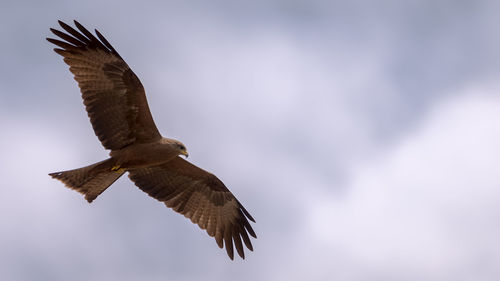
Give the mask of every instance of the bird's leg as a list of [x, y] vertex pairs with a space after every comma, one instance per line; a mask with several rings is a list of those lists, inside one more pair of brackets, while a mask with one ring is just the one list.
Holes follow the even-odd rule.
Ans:
[[117, 173], [121, 173], [125, 171], [123, 170], [125, 169], [121, 168], [120, 164], [117, 164], [111, 168], [111, 170], [117, 172]]

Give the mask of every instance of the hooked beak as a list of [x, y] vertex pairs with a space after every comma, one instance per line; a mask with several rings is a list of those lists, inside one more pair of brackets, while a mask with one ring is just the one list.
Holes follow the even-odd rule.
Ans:
[[183, 154], [187, 159], [189, 155], [187, 151], [188, 150], [182, 150], [181, 152], [182, 156]]

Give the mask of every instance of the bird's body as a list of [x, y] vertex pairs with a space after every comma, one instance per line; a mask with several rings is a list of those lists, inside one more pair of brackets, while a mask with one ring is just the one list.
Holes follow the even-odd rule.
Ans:
[[118, 150], [111, 151], [110, 155], [116, 162], [115, 167], [127, 170], [157, 166], [171, 161], [179, 155], [181, 154], [187, 156], [187, 151], [179, 147], [184, 147], [181, 143], [175, 140], [166, 138], [162, 138], [149, 143], [139, 143], [130, 145]]
[[81, 90], [83, 101], [95, 133], [105, 148], [110, 150], [110, 158], [82, 168], [49, 174], [54, 178], [63, 182], [66, 186], [83, 194], [90, 203], [127, 171], [131, 180], [142, 190], [152, 197], [164, 203], [168, 207], [190, 219], [215, 239], [219, 247], [225, 246], [228, 255], [233, 260], [233, 242], [239, 255], [244, 259], [243, 242], [248, 249], [253, 250], [249, 235], [257, 238], [248, 220], [255, 221], [248, 212], [220, 180], [212, 174], [195, 166], [178, 155], [188, 156], [186, 148], [180, 141], [162, 137], [155, 125], [147, 103], [144, 89], [139, 79], [107, 40], [96, 30], [96, 37], [75, 20], [77, 30], [60, 21], [60, 25], [67, 33], [52, 29], [50, 30], [62, 40], [47, 38], [48, 41], [58, 46], [54, 51], [64, 57]]

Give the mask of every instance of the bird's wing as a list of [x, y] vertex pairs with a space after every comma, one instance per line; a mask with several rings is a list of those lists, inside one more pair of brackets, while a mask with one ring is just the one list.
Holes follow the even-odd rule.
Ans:
[[144, 89], [140, 81], [121, 57], [106, 39], [96, 30], [97, 38], [79, 23], [74, 21], [78, 31], [59, 20], [60, 25], [67, 33], [51, 28], [52, 32], [62, 40], [47, 38], [48, 41], [58, 46], [54, 51], [64, 57], [65, 63], [69, 65], [71, 71], [81, 90], [83, 100], [95, 133], [106, 149], [117, 150], [133, 143], [149, 142], [161, 138], [150, 112], [147, 102]]
[[220, 249], [225, 244], [227, 254], [233, 260], [233, 241], [239, 255], [244, 258], [242, 240], [248, 249], [253, 250], [248, 234], [257, 238], [248, 220], [255, 222], [251, 216], [235, 197], [217, 177], [210, 173], [201, 169], [178, 156], [173, 160], [163, 165], [129, 171], [129, 178], [142, 190], [154, 198], [166, 204], [166, 206], [182, 214], [207, 232], [210, 236], [214, 237]]

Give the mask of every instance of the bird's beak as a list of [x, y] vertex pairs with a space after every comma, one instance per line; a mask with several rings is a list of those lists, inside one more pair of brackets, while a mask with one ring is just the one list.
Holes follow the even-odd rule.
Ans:
[[189, 155], [187, 151], [188, 150], [182, 150], [181, 152], [182, 156], [183, 154], [187, 159]]

